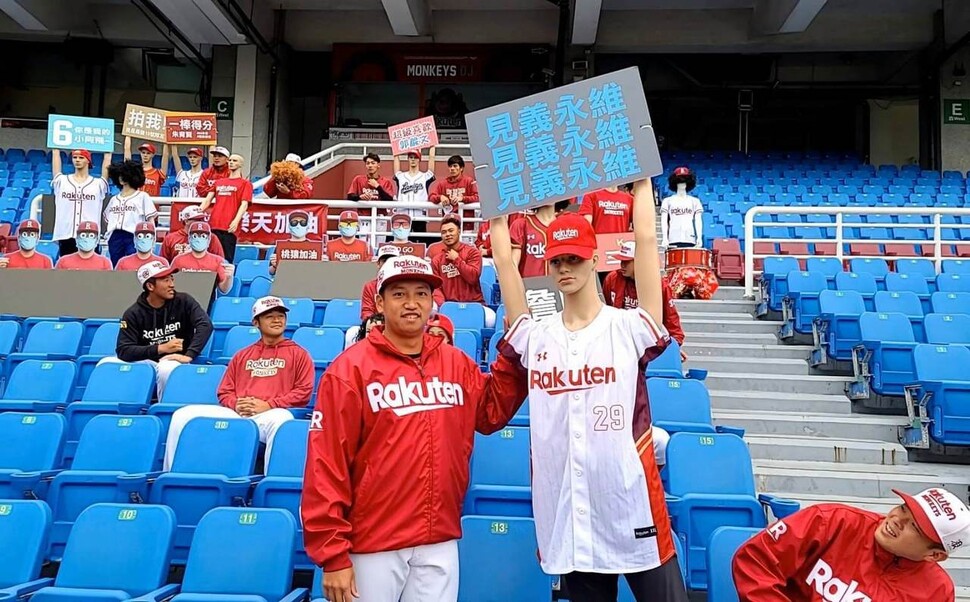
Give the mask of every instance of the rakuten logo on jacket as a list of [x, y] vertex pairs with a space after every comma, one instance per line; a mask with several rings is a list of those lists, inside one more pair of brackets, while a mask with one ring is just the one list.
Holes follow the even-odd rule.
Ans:
[[450, 408], [464, 405], [464, 393], [461, 384], [441, 381], [437, 376], [426, 382], [410, 382], [400, 376], [397, 381], [387, 384], [376, 382], [366, 385], [367, 396], [373, 412], [389, 409], [399, 416], [405, 416], [413, 413]]
[[820, 558], [806, 579], [807, 584], [814, 587], [815, 591], [827, 602], [871, 602], [871, 598], [866, 594], [858, 590], [858, 581], [852, 580], [848, 583], [834, 576], [831, 566]]

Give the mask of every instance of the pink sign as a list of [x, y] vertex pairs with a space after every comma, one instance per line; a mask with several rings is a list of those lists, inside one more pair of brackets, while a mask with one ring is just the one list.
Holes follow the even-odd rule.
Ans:
[[423, 149], [432, 147], [438, 144], [438, 137], [433, 116], [429, 116], [389, 127], [388, 132], [392, 149], [392, 154], [397, 155], [405, 154], [410, 151], [419, 151]]

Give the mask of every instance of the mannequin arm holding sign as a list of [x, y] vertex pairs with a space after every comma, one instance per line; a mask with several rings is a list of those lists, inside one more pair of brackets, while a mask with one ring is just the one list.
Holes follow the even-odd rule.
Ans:
[[637, 293], [640, 308], [650, 314], [656, 324], [663, 324], [662, 286], [660, 272], [659, 252], [656, 233], [656, 220], [652, 180], [648, 178], [637, 182], [634, 186], [633, 221], [634, 235], [636, 244], [634, 268]]
[[[514, 260], [507, 215], [490, 219], [489, 228], [493, 259], [501, 291], [502, 299], [506, 309], [506, 318], [509, 325], [513, 324], [520, 315], [530, 313], [526, 302], [525, 287], [516, 262]], [[496, 329], [505, 327], [502, 325], [496, 325]]]

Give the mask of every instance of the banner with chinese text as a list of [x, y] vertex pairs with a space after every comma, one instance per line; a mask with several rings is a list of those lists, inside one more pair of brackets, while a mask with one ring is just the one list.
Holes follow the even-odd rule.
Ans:
[[620, 250], [620, 246], [625, 242], [634, 240], [634, 233], [630, 232], [627, 233], [597, 234], [597, 249], [598, 261], [596, 269], [600, 272], [617, 270], [620, 266], [620, 260], [614, 257]]
[[[523, 279], [525, 290], [527, 307], [534, 319], [539, 320], [552, 316], [563, 309], [563, 301], [562, 294], [558, 289], [552, 276], [541, 276]], [[596, 278], [597, 288], [600, 298], [603, 299], [602, 289], [598, 278]], [[505, 327], [501, 325], [496, 325], [496, 328]]]
[[321, 261], [324, 254], [324, 245], [323, 241], [291, 241], [287, 240], [276, 243], [276, 253], [278, 260], [309, 261]]
[[466, 121], [480, 194], [482, 217], [488, 218], [576, 197], [610, 185], [626, 183], [661, 174], [662, 166], [638, 69], [633, 67], [466, 114]]
[[48, 148], [72, 149], [79, 148], [95, 152], [114, 152], [114, 133], [115, 123], [113, 119], [94, 118], [78, 116], [50, 114], [48, 120], [48, 133], [47, 144]]
[[213, 145], [217, 143], [216, 114], [212, 113], [169, 111], [152, 107], [127, 104], [122, 130], [122, 135], [155, 142], [174, 144], [192, 144]]
[[156, 108], [127, 104], [122, 129], [122, 135], [150, 141], [163, 143], [167, 143], [165, 124], [166, 111]]
[[[308, 229], [308, 239], [319, 241], [326, 238], [327, 220], [327, 205], [320, 203], [294, 204], [281, 205], [270, 199], [255, 199], [242, 218], [239, 230], [236, 234], [239, 242], [245, 244], [255, 243], [269, 245], [274, 245], [279, 241], [289, 239], [288, 216], [293, 210], [304, 210], [309, 214]], [[184, 207], [198, 203], [173, 202], [171, 206], [171, 224], [170, 229], [174, 231], [183, 228], [177, 216]]]
[[438, 144], [438, 138], [434, 118], [430, 116], [388, 127], [388, 133], [393, 155], [401, 155], [411, 151], [419, 151], [426, 148], [430, 148]]

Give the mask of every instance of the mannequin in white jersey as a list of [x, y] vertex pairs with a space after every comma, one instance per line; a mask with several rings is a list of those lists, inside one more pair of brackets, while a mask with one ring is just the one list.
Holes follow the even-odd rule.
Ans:
[[669, 178], [668, 185], [670, 189], [674, 194], [663, 199], [661, 206], [662, 246], [668, 248], [699, 247], [703, 245], [703, 227], [702, 223], [703, 207], [699, 199], [688, 194], [696, 186], [696, 179], [693, 173], [686, 167], [677, 167]]
[[[407, 153], [408, 168], [406, 172], [401, 170], [400, 157], [394, 156], [394, 179], [397, 186], [397, 200], [406, 203], [420, 202], [425, 203], [429, 202], [429, 192], [432, 184], [435, 180], [434, 168], [435, 162], [435, 148], [431, 147], [429, 151], [427, 170], [421, 172], [421, 151], [411, 151]], [[427, 231], [427, 220], [412, 220], [411, 229], [412, 233], [423, 233]], [[413, 217], [427, 215], [427, 209], [404, 209], [399, 211]], [[412, 236], [411, 242], [430, 242]]]
[[662, 325], [662, 297], [652, 184], [648, 179], [636, 185], [633, 218], [636, 247], [635, 268], [639, 308], [628, 311], [604, 305], [596, 290], [596, 235], [588, 221], [576, 213], [565, 213], [549, 224], [545, 254], [549, 273], [564, 296], [563, 311], [541, 320], [532, 320], [527, 306], [523, 282], [513, 261], [507, 218], [493, 219], [490, 224], [493, 254], [510, 327], [499, 344], [506, 357], [511, 351], [526, 369], [529, 387], [533, 506], [541, 566], [547, 574], [562, 575], [572, 602], [616, 602], [619, 574], [626, 578], [638, 602], [685, 602], [687, 598], [679, 569], [654, 450], [654, 438], [643, 373], [648, 362], [663, 352], [670, 339]]
[[[186, 156], [191, 169], [185, 170], [179, 154], [177, 145], [171, 145], [171, 151], [170, 156], [175, 164], [177, 189], [175, 196], [181, 198], [197, 198], [198, 196], [196, 189], [203, 171], [202, 166], [203, 152], [201, 148], [197, 147], [192, 147], [187, 150]], [[163, 171], [168, 174], [168, 169], [167, 165], [163, 165]]]

